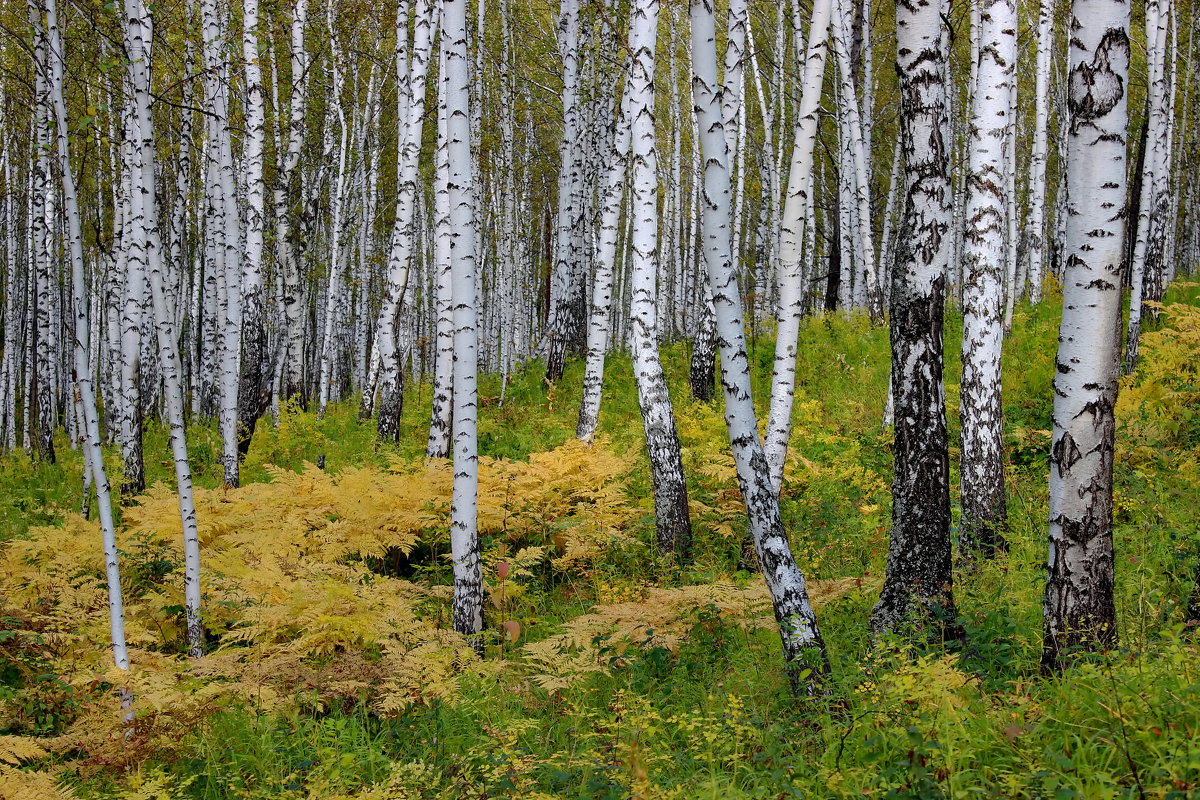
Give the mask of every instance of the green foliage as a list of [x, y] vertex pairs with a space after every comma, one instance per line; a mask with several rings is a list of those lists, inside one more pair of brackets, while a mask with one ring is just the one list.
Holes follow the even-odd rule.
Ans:
[[[167, 462], [147, 458], [154, 489], [124, 512], [120, 539], [134, 669], [127, 677], [108, 669], [97, 528], [75, 515], [81, 484], [77, 456], [64, 446], [61, 464], [49, 469], [17, 455], [0, 461], [1, 514], [29, 508], [0, 550], [5, 591], [0, 638], [0, 796], [14, 776], [47, 790], [98, 798], [555, 798], [829, 797], [1188, 798], [1200, 792], [1200, 683], [1196, 647], [1181, 624], [1200, 539], [1193, 506], [1200, 486], [1196, 435], [1196, 290], [1173, 288], [1159, 329], [1144, 334], [1142, 371], [1121, 389], [1116, 479], [1117, 592], [1123, 648], [1047, 679], [1039, 675], [1045, 500], [1057, 303], [1018, 308], [1006, 346], [1004, 399], [1011, 551], [955, 581], [965, 646], [868, 645], [865, 628], [883, 567], [890, 501], [891, 436], [879, 430], [887, 383], [888, 334], [860, 318], [824, 317], [805, 322], [782, 508], [793, 547], [808, 575], [833, 663], [828, 696], [797, 703], [789, 698], [762, 579], [736, 571], [745, 522], [719, 405], [696, 404], [686, 396], [687, 347], [664, 348], [688, 473], [698, 557], [686, 570], [656, 556], [640, 417], [629, 361], [610, 358], [598, 441], [588, 449], [572, 442], [583, 365], [573, 362], [557, 387], [544, 384], [540, 366], [481, 381], [481, 526], [488, 593], [486, 658], [478, 661], [446, 627], [448, 473], [421, 458], [429, 410], [428, 386], [410, 387], [397, 446], [379, 446], [351, 403], [331, 408], [324, 421], [296, 407], [260, 424], [239, 491], [219, 490], [215, 459], [197, 470], [210, 656], [195, 663], [181, 657], [178, 523]], [[958, 320], [948, 318], [946, 379], [952, 442], [957, 431]], [[751, 361], [762, 412], [772, 347], [760, 338]], [[138, 714], [130, 735], [117, 716], [113, 687], [131, 685]], [[194, 453], [218, 453], [216, 430], [196, 427]], [[166, 453], [165, 433], [152, 425], [146, 452]], [[328, 472], [304, 465], [324, 453]]]

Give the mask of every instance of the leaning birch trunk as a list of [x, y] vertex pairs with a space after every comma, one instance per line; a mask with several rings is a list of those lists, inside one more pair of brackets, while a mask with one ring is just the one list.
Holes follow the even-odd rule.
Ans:
[[607, 170], [601, 201], [601, 213], [594, 260], [595, 275], [588, 333], [588, 349], [583, 388], [583, 397], [578, 418], [576, 435], [581, 441], [588, 442], [594, 437], [598, 423], [606, 353], [608, 348], [615, 265], [623, 195], [631, 139], [630, 92], [625, 90], [622, 98], [620, 114], [612, 135], [611, 158]]
[[1041, 301], [1044, 278], [1043, 237], [1045, 233], [1045, 217], [1049, 120], [1049, 96], [1054, 25], [1054, 0], [1039, 0], [1039, 13], [1035, 81], [1035, 114], [1029, 180], [1029, 214], [1026, 241], [1027, 266], [1031, 302], [1036, 303]]
[[897, 69], [900, 85], [901, 144], [904, 148], [905, 202], [892, 280], [891, 329], [895, 472], [893, 483], [893, 521], [883, 590], [870, 622], [874, 632], [895, 631], [931, 618], [953, 625], [955, 611], [952, 599], [948, 447], [943, 379], [944, 362], [943, 327], [947, 259], [950, 248], [951, 197], [946, 118], [948, 38], [945, 23], [946, 2], [919, 5], [897, 4]]
[[1154, 280], [1147, 273], [1153, 268], [1147, 257], [1147, 253], [1157, 184], [1156, 169], [1159, 163], [1158, 152], [1160, 141], [1159, 131], [1162, 124], [1162, 95], [1165, 89], [1163, 58], [1166, 36], [1166, 15], [1162, 13], [1164, 0], [1149, 0], [1146, 4], [1146, 29], [1149, 90], [1146, 103], [1148, 112], [1141, 179], [1138, 208], [1136, 236], [1130, 267], [1132, 289], [1130, 300], [1123, 369], [1128, 375], [1136, 369], [1143, 311], [1143, 301], [1148, 296], [1146, 284]]
[[132, 92], [130, 116], [136, 137], [133, 141], [131, 167], [133, 188], [131, 192], [130, 241], [128, 260], [130, 273], [149, 274], [149, 287], [155, 320], [161, 372], [165, 387], [165, 397], [184, 544], [184, 598], [189, 656], [196, 657], [203, 655], [204, 632], [202, 623], [198, 534], [190, 468], [187, 450], [178, 354], [173, 320], [166, 305], [157, 218], [155, 183], [155, 149], [150, 110], [152, 19], [149, 11], [140, 0], [125, 0], [129, 84]]
[[1069, 189], [1063, 309], [1056, 366], [1049, 490], [1050, 509], [1048, 573], [1044, 605], [1043, 670], [1061, 669], [1075, 652], [1109, 648], [1117, 643], [1114, 597], [1114, 560], [1112, 518], [1113, 460], [1115, 441], [1114, 408], [1118, 387], [1121, 305], [1121, 273], [1126, 225], [1126, 140], [1128, 132], [1129, 5], [1121, 0], [1072, 0], [1068, 87], [1069, 121], [1066, 170]]
[[964, 239], [962, 293], [963, 302], [960, 475], [962, 506], [958, 556], [968, 561], [1003, 548], [1006, 517], [1003, 459], [1001, 388], [1001, 353], [1003, 333], [1001, 301], [1004, 294], [1002, 267], [1006, 262], [1005, 237], [1009, 212], [1008, 175], [1016, 167], [1008, 146], [1013, 122], [1010, 99], [1015, 90], [1017, 49], [1016, 36], [1017, 15], [1014, 0], [978, 0], [985, 3], [981, 15], [981, 47], [968, 130], [970, 140]]
[[243, 52], [246, 87], [244, 105], [246, 133], [245, 155], [243, 160], [246, 198], [241, 351], [237, 403], [237, 454], [225, 462], [225, 483], [228, 487], [240, 484], [240, 460], [248, 453], [255, 426], [269, 404], [270, 384], [267, 366], [267, 333], [265, 324], [263, 243], [266, 221], [264, 167], [265, 132], [265, 94], [259, 61], [258, 30], [259, 0], [243, 0]]
[[704, 246], [720, 345], [722, 381], [725, 398], [725, 417], [740, 485], [761, 568], [769, 590], [782, 641], [786, 671], [794, 692], [815, 691], [821, 675], [828, 670], [828, 659], [807, 592], [804, 576], [797, 566], [787, 541], [776, 494], [757, 430], [739, 292], [730, 249], [730, 183], [725, 139], [722, 127], [716, 69], [715, 19], [712, 0], [692, 0], [690, 7], [693, 66], [693, 99], [701, 133], [700, 144], [704, 156], [702, 221]]
[[472, 181], [472, 154], [470, 146], [470, 63], [467, 45], [466, 14], [467, 0], [443, 0], [443, 43], [446, 72], [446, 118], [454, 329], [453, 401], [453, 464], [454, 474], [450, 532], [454, 579], [453, 628], [468, 638], [476, 649], [482, 651], [483, 589], [477, 523], [478, 463], [477, 421], [477, 343], [475, 223], [475, 187]]
[[90, 475], [96, 494], [98, 515], [102, 534], [109, 608], [110, 637], [115, 665], [122, 671], [129, 668], [124, 627], [123, 601], [119, 573], [119, 555], [116, 543], [110, 489], [104, 465], [89, 349], [88, 299], [85, 273], [80, 214], [77, 191], [69, 152], [68, 121], [64, 97], [65, 54], [58, 26], [56, 0], [45, 0], [46, 26], [49, 35], [50, 81], [57, 137], [56, 150], [62, 184], [69, 250], [74, 319], [73, 362], [75, 393], [83, 412], [82, 439], [86, 474]]
[[794, 129], [794, 145], [788, 180], [788, 195], [784, 203], [780, 255], [781, 266], [779, 314], [771, 388], [770, 409], [764, 447], [772, 482], [777, 494], [781, 489], [791, 426], [795, 389], [798, 336], [804, 309], [803, 264], [803, 231], [807, 218], [808, 197], [825, 69], [832, 0], [814, 0], [802, 81], [802, 91]]
[[658, 549], [660, 554], [674, 552], [681, 563], [691, 560], [691, 530], [682, 455], [669, 394], [658, 353], [658, 326], [655, 288], [658, 225], [657, 174], [654, 117], [655, 48], [660, 0], [636, 0], [631, 13], [629, 46], [631, 63], [626, 89], [631, 123], [630, 159], [632, 163], [630, 213], [632, 217], [631, 260], [630, 341], [635, 379], [644, 425], [654, 495]]

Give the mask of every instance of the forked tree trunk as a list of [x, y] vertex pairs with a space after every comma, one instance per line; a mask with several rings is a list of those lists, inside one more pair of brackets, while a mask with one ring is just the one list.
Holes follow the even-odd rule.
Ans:
[[704, 167], [702, 221], [704, 247], [720, 345], [725, 414], [734, 459], [759, 562], [770, 594], [783, 645], [785, 667], [794, 692], [815, 691], [828, 667], [828, 659], [808, 595], [805, 580], [792, 555], [783, 526], [778, 501], [757, 429], [739, 292], [730, 249], [731, 196], [726, 144], [721, 117], [716, 67], [716, 42], [713, 0], [692, 0], [690, 7], [693, 60], [693, 98], [699, 126]]

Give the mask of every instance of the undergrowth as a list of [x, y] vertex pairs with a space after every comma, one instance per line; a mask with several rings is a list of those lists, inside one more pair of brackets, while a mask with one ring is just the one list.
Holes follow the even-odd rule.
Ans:
[[[795, 419], [781, 505], [793, 547], [808, 576], [833, 664], [826, 696], [799, 703], [789, 698], [765, 588], [737, 566], [745, 521], [720, 409], [686, 398], [687, 347], [664, 348], [688, 474], [697, 558], [684, 568], [655, 555], [651, 501], [633, 376], [626, 357], [609, 359], [599, 441], [587, 448], [572, 441], [583, 364], [571, 363], [558, 386], [546, 386], [536, 362], [501, 385], [494, 375], [481, 380], [481, 532], [487, 588], [486, 651], [482, 660], [448, 629], [448, 466], [422, 460], [429, 407], [427, 384], [408, 391], [399, 446], [379, 446], [351, 403], [338, 404], [322, 421], [295, 407], [260, 425], [238, 490], [219, 489], [219, 436], [210, 424], [190, 428], [202, 547], [208, 654], [196, 662], [184, 657], [179, 529], [164, 430], [152, 424], [145, 437], [150, 491], [122, 509], [120, 541], [132, 670], [111, 669], [99, 533], [79, 512], [82, 485], [79, 456], [62, 440], [58, 465], [41, 465], [18, 453], [0, 458], [0, 797], [171, 798], [731, 798], [838, 797], [1188, 798], [1200, 794], [1200, 671], [1184, 614], [1197, 558], [1200, 475], [1200, 290], [1186, 285], [1172, 289], [1159, 327], [1143, 335], [1143, 368], [1123, 384], [1118, 409], [1116, 527], [1121, 649], [1078, 663], [1057, 679], [1039, 675], [1052, 374], [1058, 310], [1054, 301], [1019, 309], [1005, 347], [1004, 407], [1011, 550], [955, 582], [965, 645], [916, 647], [894, 639], [868, 646], [865, 626], [879, 587], [890, 514], [891, 438], [879, 428], [887, 386], [887, 334], [860, 317], [811, 319], [802, 328]], [[947, 320], [947, 388], [952, 443], [957, 440], [957, 320]], [[773, 356], [769, 340], [759, 339], [752, 355], [760, 403]], [[134, 718], [123, 720], [116, 689], [132, 690]]]

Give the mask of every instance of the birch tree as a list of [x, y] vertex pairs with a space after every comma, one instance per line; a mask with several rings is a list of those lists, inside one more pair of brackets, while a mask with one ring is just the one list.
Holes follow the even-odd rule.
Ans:
[[[56, 134], [55, 148], [62, 188], [67, 229], [67, 249], [70, 262], [74, 325], [73, 374], [76, 397], [83, 411], [82, 439], [86, 475], [90, 475], [95, 492], [103, 545], [109, 613], [110, 639], [115, 665], [123, 671], [129, 668], [124, 625], [123, 601], [110, 488], [104, 466], [89, 344], [90, 334], [88, 297], [83, 250], [83, 237], [77, 187], [70, 155], [68, 119], [65, 100], [64, 79], [66, 56], [59, 26], [56, 0], [45, 0], [45, 8], [37, 8], [38, 16], [45, 15], [46, 45], [43, 52], [48, 60], [37, 67], [48, 76]], [[42, 28], [39, 18], [36, 29]]]
[[581, 188], [580, 159], [579, 59], [580, 13], [580, 0], [562, 0], [560, 18], [560, 42], [563, 64], [562, 104], [563, 108], [563, 132], [560, 149], [560, 169], [558, 177], [558, 206], [555, 245], [555, 259], [551, 277], [549, 318], [548, 323], [547, 379], [554, 382], [561, 378], [567, 352], [579, 335], [583, 324], [576, 248], [578, 223], [576, 201]]
[[778, 494], [781, 487], [788, 443], [790, 439], [799, 328], [804, 311], [803, 282], [803, 232], [807, 217], [812, 169], [826, 59], [832, 0], [815, 0], [811, 16], [807, 48], [803, 63], [802, 91], [794, 127], [794, 142], [788, 180], [788, 191], [783, 210], [781, 246], [780, 300], [768, 424], [764, 447], [771, 474], [771, 481]]
[[631, 12], [629, 47], [630, 71], [627, 79], [628, 111], [631, 121], [631, 159], [630, 213], [632, 217], [631, 260], [630, 341], [637, 392], [642, 414], [654, 496], [658, 550], [662, 553], [674, 552], [682, 563], [691, 559], [691, 529], [681, 451], [671, 401], [659, 357], [656, 293], [658, 221], [656, 136], [654, 122], [654, 76], [659, 0], [637, 0]]
[[151, 12], [140, 0], [125, 0], [127, 69], [131, 95], [128, 115], [133, 135], [131, 140], [129, 242], [127, 259], [131, 282], [137, 277], [148, 287], [154, 316], [160, 368], [165, 388], [165, 399], [183, 537], [185, 617], [189, 655], [197, 658], [203, 654], [204, 633], [201, 615], [199, 544], [190, 465], [187, 448], [179, 363], [173, 319], [166, 302], [156, 201], [155, 176], [156, 149], [150, 111], [153, 23]]
[[1045, 216], [1049, 122], [1049, 97], [1054, 30], [1054, 0], [1039, 0], [1035, 78], [1035, 99], [1034, 124], [1029, 169], [1029, 212], [1027, 225], [1026, 246], [1027, 267], [1031, 301], [1036, 303], [1041, 300], [1044, 277], [1044, 257], [1043, 238], [1045, 234]]
[[401, 47], [399, 43], [408, 39], [408, 1], [404, 0], [398, 6], [396, 33], [397, 37], [396, 68], [398, 76], [397, 115], [400, 126], [397, 157], [398, 183], [395, 218], [387, 268], [387, 280], [376, 326], [376, 344], [380, 366], [379, 389], [381, 399], [378, 414], [378, 431], [381, 439], [395, 441], [399, 434], [400, 401], [402, 397], [402, 374], [397, 343], [398, 318], [408, 285], [415, 240], [414, 217], [416, 207], [418, 167], [425, 111], [425, 85], [436, 19], [435, 4], [427, 0], [418, 0], [414, 12], [414, 30], [411, 47]]
[[[962, 501], [959, 556], [970, 560], [1005, 546], [1003, 531], [1006, 521], [1002, 431], [1001, 373], [1003, 266], [1007, 261], [1006, 238], [1009, 216], [1009, 176], [1016, 168], [1011, 147], [1013, 95], [1016, 89], [1017, 13], [1014, 0], [976, 0], [981, 3], [979, 56], [968, 129], [970, 137], [962, 280], [963, 314], [961, 396], [960, 406], [961, 436], [960, 476]], [[1009, 285], [1010, 296], [1017, 288]]]
[[257, 420], [266, 411], [270, 398], [270, 385], [266, 361], [267, 333], [265, 325], [264, 284], [265, 274], [263, 244], [266, 221], [266, 188], [264, 176], [265, 120], [265, 98], [258, 42], [259, 0], [243, 0], [243, 48], [245, 87], [244, 107], [246, 131], [245, 153], [243, 163], [246, 196], [241, 347], [237, 424], [237, 455], [226, 462], [225, 483], [229, 486], [238, 486], [240, 482], [240, 460], [248, 451]]
[[427, 458], [450, 458], [453, 411], [454, 325], [452, 291], [451, 212], [449, 188], [449, 176], [445, 55], [444, 47], [441, 52], [442, 65], [438, 99], [438, 135], [435, 153], [433, 270], [435, 274], [435, 325], [434, 346], [435, 350], [430, 427], [426, 450]]
[[[56, 194], [52, 189], [50, 175], [51, 132], [52, 128], [49, 80], [44, 70], [36, 69], [34, 77], [34, 101], [33, 118], [36, 148], [30, 171], [30, 203], [28, 227], [30, 239], [29, 256], [32, 277], [33, 297], [30, 315], [33, 319], [32, 371], [26, 383], [26, 394], [33, 402], [26, 405], [25, 424], [33, 433], [34, 451], [40, 460], [50, 463], [56, 462], [54, 431], [56, 427], [53, 372], [54, 368], [52, 294], [57, 283], [52, 255], [53, 245], [53, 227], [56, 215]], [[28, 8], [34, 33], [33, 42], [34, 62], [41, 65], [49, 64], [48, 43], [39, 5], [31, 4]], [[136, 462], [131, 466], [141, 475], [140, 428], [137, 439]], [[35, 420], [34, 427], [29, 426], [31, 415]], [[137, 488], [144, 484], [144, 476]]]
[[1074, 652], [1113, 647], [1117, 641], [1113, 574], [1112, 487], [1121, 309], [1121, 271], [1126, 220], [1126, 138], [1128, 133], [1129, 5], [1121, 0], [1071, 0], [1068, 99], [1066, 255], [1063, 308], [1056, 365], [1049, 491], [1050, 515], [1048, 573], [1044, 605], [1043, 669], [1060, 669]]
[[600, 204], [601, 214], [593, 264], [595, 270], [592, 301], [588, 331], [588, 348], [583, 385], [583, 395], [577, 424], [576, 437], [585, 442], [593, 439], [598, 423], [606, 353], [609, 345], [611, 308], [613, 294], [615, 264], [622, 205], [631, 139], [631, 93], [627, 87], [622, 97], [619, 117], [612, 129], [611, 159], [607, 168]]
[[478, 465], [476, 359], [477, 344], [475, 220], [474, 211], [475, 198], [470, 140], [470, 61], [467, 43], [466, 0], [443, 0], [443, 43], [446, 71], [446, 122], [454, 332], [453, 403], [453, 462], [454, 476], [450, 532], [454, 578], [453, 629], [468, 637], [477, 649], [481, 649], [483, 590], [477, 523]]
[[[291, 399], [302, 391], [303, 337], [301, 267], [298, 250], [294, 237], [292, 206], [297, 193], [298, 169], [303, 143], [309, 69], [309, 60], [305, 45], [305, 31], [307, 23], [308, 0], [295, 0], [292, 10], [289, 35], [289, 55], [291, 82], [286, 146], [279, 155], [274, 200], [275, 244], [281, 291], [280, 303], [283, 311], [281, 353], [278, 360], [276, 381], [281, 399]], [[282, 109], [276, 108], [276, 117], [282, 116]]]
[[726, 143], [720, 109], [720, 93], [717, 80], [714, 5], [712, 0], [691, 0], [690, 8], [693, 69], [692, 90], [703, 156], [702, 235], [720, 350], [726, 421], [739, 482], [759, 562], [772, 599], [773, 610], [780, 630], [787, 673], [794, 692], [812, 691], [828, 667], [828, 659], [807, 592], [805, 579], [790, 550], [780, 513], [778, 500], [758, 432], [753, 401], [740, 298], [730, 246], [731, 195]]
[[229, 68], [224, 52], [229, 10], [217, 0], [200, 0], [205, 66], [205, 89], [208, 103], [209, 185], [205, 188], [211, 206], [209, 234], [213, 241], [214, 268], [219, 279], [220, 362], [220, 397], [219, 420], [223, 446], [224, 481], [229, 487], [239, 484], [238, 438], [238, 408], [241, 365], [241, 340], [243, 317], [243, 276], [241, 230], [236, 191], [229, 102]]
[[925, 617], [954, 620], [951, 569], [948, 448], [943, 377], [944, 363], [943, 318], [951, 210], [946, 73], [948, 39], [944, 2], [918, 4], [902, 3], [896, 5], [897, 69], [900, 85], [901, 145], [904, 149], [904, 206], [892, 276], [891, 305], [891, 337], [894, 420], [894, 466], [892, 525], [884, 584], [880, 599], [872, 612], [871, 627], [875, 632], [896, 631]]

